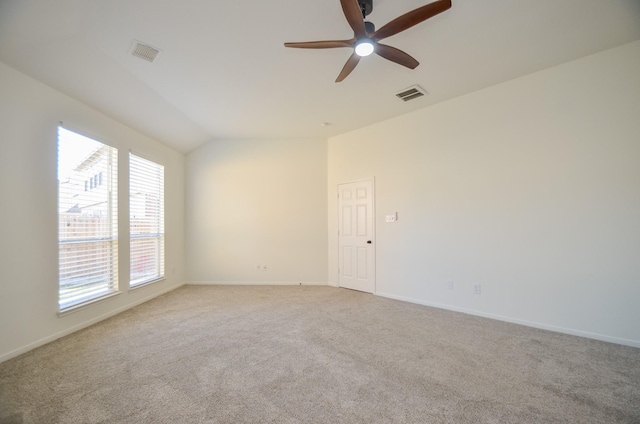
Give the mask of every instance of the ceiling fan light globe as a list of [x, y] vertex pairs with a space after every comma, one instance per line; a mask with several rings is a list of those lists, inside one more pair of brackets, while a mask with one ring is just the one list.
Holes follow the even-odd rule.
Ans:
[[368, 56], [374, 52], [375, 47], [373, 41], [369, 39], [365, 39], [357, 42], [355, 46], [355, 53], [360, 56], [363, 57]]

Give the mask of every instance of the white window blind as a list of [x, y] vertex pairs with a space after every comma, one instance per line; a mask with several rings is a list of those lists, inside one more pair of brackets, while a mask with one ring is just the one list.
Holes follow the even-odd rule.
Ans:
[[58, 223], [59, 257], [59, 307], [61, 311], [116, 292], [118, 288], [117, 197], [117, 149], [58, 126]]
[[133, 287], [164, 278], [164, 167], [130, 152], [130, 286]]

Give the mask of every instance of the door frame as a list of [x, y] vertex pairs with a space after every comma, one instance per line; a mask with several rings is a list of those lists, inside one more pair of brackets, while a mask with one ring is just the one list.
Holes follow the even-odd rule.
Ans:
[[337, 287], [341, 289], [340, 280], [340, 233], [339, 235], [340, 227], [340, 206], [339, 189], [340, 185], [371, 181], [372, 190], [372, 200], [371, 204], [372, 212], [372, 258], [374, 274], [373, 283], [373, 289], [372, 294], [376, 293], [377, 286], [376, 245], [377, 241], [376, 230], [376, 194], [375, 176], [367, 178], [363, 178], [347, 181], [337, 183], [336, 188], [336, 197], [337, 195], [336, 210], [337, 236], [336, 242], [337, 246], [336, 252], [337, 256], [338, 271], [337, 280]]

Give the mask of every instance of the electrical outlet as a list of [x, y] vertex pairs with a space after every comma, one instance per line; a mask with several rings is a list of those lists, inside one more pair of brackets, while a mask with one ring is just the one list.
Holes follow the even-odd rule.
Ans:
[[473, 294], [480, 295], [481, 293], [481, 285], [479, 284], [474, 284], [473, 287]]
[[449, 290], [453, 290], [454, 288], [453, 280], [448, 280], [446, 284], [446, 289]]

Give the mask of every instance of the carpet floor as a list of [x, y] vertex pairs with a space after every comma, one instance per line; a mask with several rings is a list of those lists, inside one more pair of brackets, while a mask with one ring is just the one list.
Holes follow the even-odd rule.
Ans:
[[333, 287], [291, 286], [185, 286], [90, 327], [0, 364], [0, 423], [110, 423], [456, 423], [640, 423], [640, 349], [611, 344], [393, 300]]

